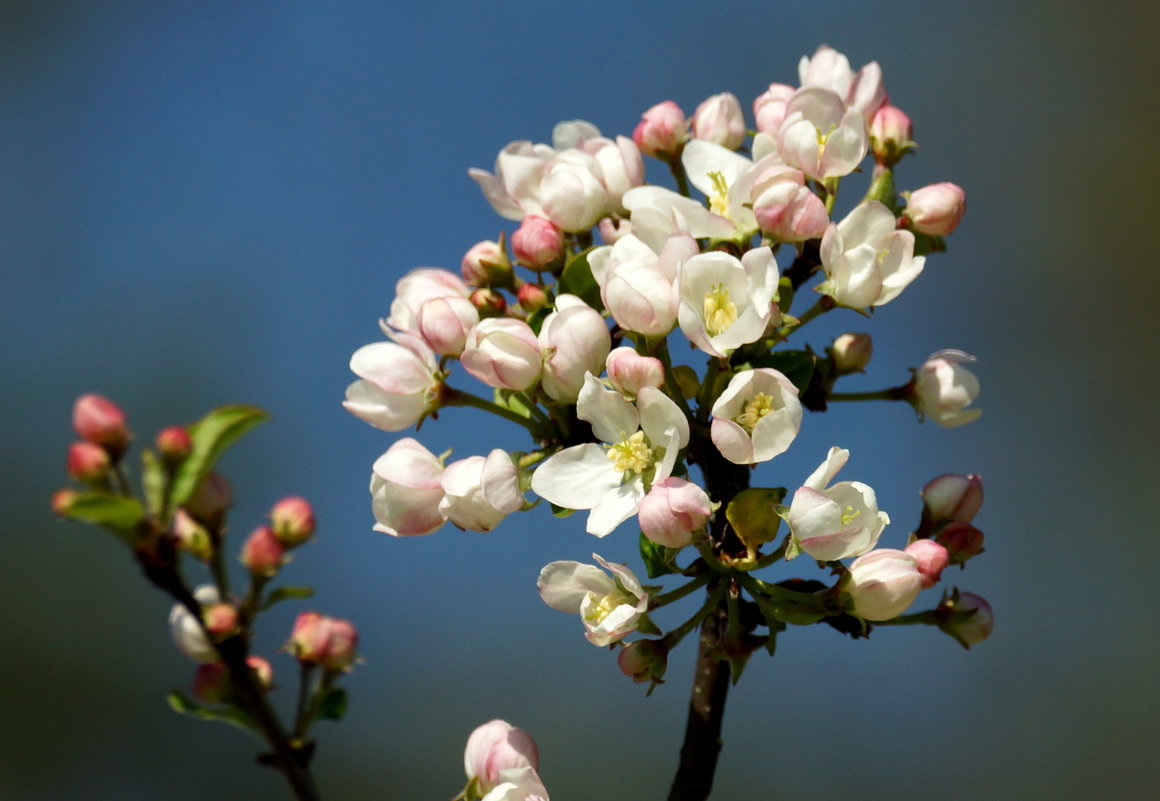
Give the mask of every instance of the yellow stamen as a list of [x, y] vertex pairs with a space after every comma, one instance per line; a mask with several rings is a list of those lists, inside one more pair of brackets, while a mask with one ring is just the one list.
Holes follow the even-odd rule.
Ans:
[[735, 421], [744, 428], [747, 433], [752, 434], [754, 428], [759, 420], [774, 410], [772, 396], [765, 393], [758, 393], [744, 406], [741, 414], [736, 417]]
[[621, 472], [628, 472], [643, 473], [653, 463], [654, 455], [647, 442], [643, 431], [638, 431], [632, 435], [623, 438], [621, 442], [610, 446], [606, 457], [615, 464], [617, 470]]
[[[585, 612], [585, 620], [591, 624], [598, 625], [618, 607], [627, 604], [635, 606], [635, 600], [630, 598], [626, 593], [617, 589], [602, 597], [595, 603], [588, 606]], [[595, 598], [594, 593], [591, 597]]]
[[729, 292], [723, 283], [718, 283], [711, 288], [704, 298], [703, 307], [706, 331], [710, 337], [717, 336], [729, 328], [738, 319], [738, 311], [736, 305], [729, 300]]
[[722, 173], [717, 171], [708, 173], [708, 176], [713, 183], [714, 189], [714, 193], [709, 196], [709, 210], [713, 213], [728, 219], [729, 217], [727, 195], [728, 197], [728, 186]]
[[855, 510], [851, 507], [847, 506], [841, 518], [842, 526], [849, 526], [853, 521], [855, 519], [861, 515], [862, 510]]

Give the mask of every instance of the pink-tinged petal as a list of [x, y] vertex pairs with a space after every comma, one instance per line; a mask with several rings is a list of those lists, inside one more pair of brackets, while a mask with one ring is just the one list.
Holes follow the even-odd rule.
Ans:
[[387, 481], [407, 487], [418, 489], [435, 489], [440, 487], [443, 467], [439, 459], [414, 438], [406, 437], [397, 441], [374, 462], [372, 470], [377, 475]]
[[816, 490], [820, 490], [826, 487], [846, 464], [849, 457], [849, 451], [836, 446], [832, 446], [822, 464], [806, 479], [803, 486]]
[[787, 118], [778, 136], [778, 152], [787, 163], [801, 170], [806, 174], [812, 176], [819, 176], [818, 130], [812, 122], [798, 116], [794, 118]]
[[708, 198], [719, 193], [711, 174], [718, 173], [724, 180], [727, 187], [731, 187], [741, 175], [752, 167], [753, 163], [747, 158], [718, 144], [706, 140], [694, 139], [686, 144], [681, 160], [690, 182]]
[[644, 591], [639, 581], [633, 572], [625, 565], [618, 563], [609, 563], [599, 555], [593, 552], [592, 557], [616, 578], [624, 588], [638, 599], [644, 599]]
[[610, 577], [595, 566], [572, 561], [557, 561], [547, 565], [542, 569], [537, 582], [537, 586], [541, 597], [547, 605], [556, 610], [574, 614], [580, 612], [581, 606], [586, 596], [591, 593], [601, 597], [615, 590], [615, 583]]
[[523, 507], [524, 497], [519, 488], [518, 472], [508, 453], [500, 449], [493, 449], [486, 458], [481, 477], [482, 490], [488, 503], [503, 513], [508, 514], [518, 511]]
[[856, 207], [837, 225], [848, 249], [860, 244], [870, 244], [874, 245], [892, 234], [896, 229], [896, 221], [892, 212], [884, 205], [876, 201], [866, 201]]
[[373, 383], [385, 391], [400, 394], [421, 392], [433, 383], [432, 375], [426, 364], [409, 349], [393, 342], [378, 342], [362, 346], [351, 355], [350, 370], [361, 378]]
[[360, 380], [348, 385], [343, 407], [356, 416], [371, 425], [389, 432], [397, 432], [408, 428], [418, 422], [427, 408], [427, 400], [425, 394], [409, 395], [396, 395], [385, 392], [371, 382]]
[[563, 507], [573, 509], [590, 509], [599, 503], [604, 496], [617, 490], [622, 483], [622, 475], [608, 458], [605, 448], [593, 442], [565, 449], [552, 456], [537, 468], [532, 476], [532, 490], [550, 502]]
[[741, 426], [732, 420], [715, 416], [711, 424], [711, 438], [714, 444], [726, 459], [736, 464], [751, 464], [755, 462], [753, 444], [750, 437]]
[[752, 437], [755, 461], [767, 461], [787, 451], [800, 429], [802, 413], [800, 405], [796, 405], [775, 409], [760, 419], [754, 427]]
[[370, 486], [372, 497], [372, 507], [376, 520], [374, 530], [393, 536], [414, 536], [428, 534], [438, 529], [445, 521], [445, 516], [439, 511], [438, 506], [443, 497], [443, 489], [411, 489], [387, 482], [377, 475], [372, 475]]

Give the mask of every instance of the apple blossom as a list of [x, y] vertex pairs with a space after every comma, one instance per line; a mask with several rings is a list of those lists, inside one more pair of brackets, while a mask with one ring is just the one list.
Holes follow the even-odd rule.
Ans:
[[694, 240], [687, 235], [676, 234], [665, 240], [659, 255], [637, 237], [630, 234], [617, 240], [615, 244], [594, 249], [588, 259], [594, 279], [600, 287], [602, 301], [611, 316], [623, 329], [654, 337], [667, 335], [676, 324], [677, 300], [674, 288], [680, 263], [699, 250]]
[[206, 633], [215, 641], [220, 641], [238, 631], [239, 617], [239, 612], [237, 607], [229, 603], [212, 603], [203, 610], [202, 617]]
[[850, 565], [848, 581], [843, 587], [843, 591], [850, 596], [853, 614], [865, 620], [874, 621], [889, 620], [903, 613], [913, 602], [923, 587], [923, 580], [918, 561], [915, 557], [902, 551], [891, 549], [879, 549], [861, 556]]
[[607, 245], [612, 245], [620, 238], [631, 233], [632, 229], [631, 223], [629, 220], [617, 217], [604, 217], [599, 222], [597, 226], [602, 242]]
[[105, 448], [92, 442], [82, 441], [73, 442], [68, 448], [66, 464], [69, 477], [75, 481], [83, 483], [93, 483], [102, 481], [107, 475], [112, 463], [109, 453]]
[[839, 96], [830, 90], [818, 87], [800, 88], [787, 103], [785, 118], [777, 134], [778, 150], [785, 163], [800, 170], [811, 178], [819, 180], [847, 175], [855, 169], [866, 155], [868, 144], [864, 117], [856, 108], [848, 108]]
[[924, 506], [924, 515], [934, 521], [951, 521], [963, 523], [971, 522], [983, 504], [983, 485], [981, 476], [974, 474], [963, 475], [953, 474], [945, 474], [937, 477], [926, 484], [920, 493]]
[[421, 338], [404, 333], [393, 334], [394, 342], [377, 342], [359, 348], [351, 357], [350, 369], [360, 378], [348, 386], [343, 406], [353, 414], [373, 426], [389, 432], [401, 431], [417, 423], [434, 408], [441, 379], [437, 370], [434, 353]]
[[687, 122], [683, 110], [674, 101], [665, 101], [651, 107], [643, 113], [642, 118], [634, 130], [633, 139], [640, 151], [649, 156], [662, 157], [675, 155], [687, 138]]
[[851, 69], [847, 56], [823, 44], [817, 49], [812, 57], [803, 56], [799, 62], [799, 79], [802, 87], [817, 86], [833, 91], [842, 98], [845, 103], [859, 110], [866, 118], [870, 118], [887, 100], [887, 94], [884, 86], [881, 66], [875, 61], [866, 64], [856, 73]]
[[561, 294], [556, 299], [555, 310], [543, 319], [538, 340], [544, 357], [541, 382], [544, 391], [553, 399], [569, 403], [575, 402], [584, 383], [586, 373], [600, 374], [611, 347], [610, 333], [602, 315], [575, 295]]
[[545, 144], [533, 144], [530, 140], [513, 141], [505, 146], [496, 157], [494, 174], [475, 168], [468, 169], [468, 174], [480, 187], [486, 199], [497, 214], [506, 219], [520, 221], [526, 213], [540, 214], [543, 210], [538, 200], [539, 185], [547, 162], [555, 153], [555, 148]]
[[938, 530], [933, 537], [934, 541], [945, 547], [948, 552], [951, 564], [961, 564], [982, 552], [985, 536], [982, 531], [968, 523], [958, 522], [952, 522]]
[[416, 440], [408, 437], [395, 442], [374, 464], [370, 485], [373, 509], [376, 520], [375, 530], [394, 536], [411, 536], [431, 533], [443, 524], [445, 517], [438, 507], [444, 496], [441, 479], [444, 468], [440, 460]]
[[939, 351], [931, 355], [917, 371], [910, 386], [910, 401], [921, 414], [943, 427], [956, 427], [974, 421], [981, 416], [983, 410], [966, 408], [976, 400], [980, 390], [978, 379], [960, 363], [976, 361], [975, 357], [962, 351], [949, 349]]
[[494, 448], [487, 457], [475, 456], [453, 462], [446, 467], [440, 476], [440, 484], [444, 494], [438, 505], [438, 511], [460, 528], [484, 532], [492, 530], [509, 514], [520, 510], [525, 502], [519, 487], [517, 471], [507, 452]]
[[577, 417], [591, 423], [595, 436], [605, 444], [587, 443], [570, 447], [556, 453], [540, 465], [532, 475], [532, 490], [552, 503], [569, 509], [591, 509], [585, 530], [601, 538], [635, 513], [649, 488], [670, 475], [678, 453], [689, 442], [689, 422], [676, 404], [658, 389], [647, 387], [640, 390], [635, 406], [615, 391], [607, 389], [595, 376], [587, 374], [577, 402]]
[[840, 305], [852, 308], [863, 308], [883, 305], [897, 297], [922, 271], [926, 259], [922, 256], [913, 256], [914, 236], [910, 232], [897, 230], [894, 216], [886, 206], [876, 201], [865, 201], [857, 206], [839, 223], [831, 223], [822, 238], [820, 256], [827, 280], [816, 288], [818, 292], [830, 296]]
[[503, 782], [500, 776], [501, 771], [524, 767], [538, 769], [539, 763], [538, 747], [532, 737], [525, 731], [503, 720], [495, 719], [479, 726], [473, 730], [467, 741], [464, 756], [465, 771], [469, 780], [475, 780], [477, 792], [486, 794]]
[[763, 170], [755, 180], [752, 190], [752, 213], [761, 231], [779, 240], [789, 242], [800, 242], [822, 236], [830, 220], [823, 202], [805, 183], [804, 175], [801, 171], [785, 166], [775, 166]]
[[528, 314], [534, 313], [548, 304], [550, 300], [542, 285], [531, 283], [521, 283], [516, 292], [516, 299], [521, 309]]
[[125, 415], [119, 406], [101, 395], [90, 393], [78, 397], [73, 406], [72, 422], [74, 430], [81, 439], [105, 448], [115, 460], [124, 451], [132, 436], [127, 427]]
[[308, 501], [299, 497], [287, 497], [277, 502], [269, 513], [271, 529], [284, 548], [294, 548], [307, 542], [315, 532], [316, 524], [312, 507]]
[[552, 146], [557, 152], [573, 148], [580, 148], [587, 140], [602, 136], [599, 128], [592, 123], [582, 119], [562, 120], [553, 126], [552, 137]]
[[635, 630], [648, 605], [648, 598], [634, 574], [624, 565], [608, 563], [597, 554], [592, 554], [594, 558], [611, 576], [594, 566], [572, 561], [559, 561], [550, 563], [542, 569], [537, 584], [542, 599], [551, 608], [570, 613], [579, 613], [586, 632], [585, 637], [594, 645], [607, 646]]
[[164, 429], [157, 434], [154, 441], [156, 447], [164, 462], [171, 467], [175, 466], [188, 457], [193, 447], [193, 443], [188, 431], [184, 426], [171, 426]]
[[919, 539], [905, 547], [905, 552], [917, 560], [923, 588], [929, 588], [938, 582], [942, 572], [949, 563], [948, 549], [934, 540], [928, 539]]
[[328, 673], [348, 672], [355, 661], [358, 638], [357, 630], [349, 621], [322, 615], [316, 612], [305, 612], [298, 616], [293, 627], [288, 647], [295, 658], [305, 665], [318, 665]]
[[887, 513], [879, 511], [874, 490], [861, 482], [849, 481], [828, 486], [848, 460], [849, 451], [835, 446], [830, 449], [826, 459], [794, 494], [787, 518], [796, 548], [819, 561], [833, 561], [866, 553], [876, 545], [884, 528], [890, 521]]
[[786, 105], [795, 92], [795, 88], [785, 84], [771, 83], [766, 91], [754, 99], [753, 108], [757, 131], [765, 134], [776, 135], [786, 115]]
[[605, 362], [608, 380], [617, 391], [629, 398], [635, 398], [644, 387], [661, 387], [664, 383], [664, 367], [659, 359], [639, 354], [631, 347], [621, 346], [610, 351]]
[[467, 298], [470, 290], [459, 277], [447, 270], [431, 267], [422, 267], [410, 271], [397, 282], [395, 297], [391, 304], [389, 317], [385, 320], [384, 331], [390, 335], [390, 329], [413, 334], [419, 334], [419, 312], [424, 303], [434, 298], [457, 297]]
[[828, 350], [839, 373], [862, 372], [869, 362], [873, 353], [873, 345], [871, 335], [864, 333], [844, 333], [835, 338]]
[[966, 209], [966, 199], [964, 190], [955, 184], [947, 181], [922, 187], [910, 192], [903, 215], [910, 221], [911, 227], [915, 230], [929, 235], [944, 236], [950, 234], [957, 228]]
[[610, 195], [602, 181], [600, 165], [594, 157], [577, 149], [570, 149], [556, 154], [545, 166], [539, 189], [539, 197], [544, 216], [565, 231], [574, 232], [587, 230], [609, 211]]
[[884, 105], [876, 111], [870, 119], [869, 128], [870, 146], [877, 163], [887, 166], [893, 166], [907, 152], [916, 145], [912, 140], [913, 132], [913, 123], [907, 114], [893, 105]]
[[660, 684], [667, 669], [667, 658], [668, 650], [662, 641], [646, 639], [628, 643], [618, 654], [617, 661], [619, 669], [636, 683], [650, 682]]
[[767, 246], [748, 250], [741, 259], [720, 251], [699, 254], [687, 260], [682, 267], [678, 287], [680, 302], [678, 318], [681, 329], [695, 346], [711, 355], [723, 358], [742, 345], [753, 342], [762, 337], [773, 316], [772, 304], [777, 298], [778, 269], [771, 251]]
[[605, 213], [623, 213], [622, 197], [629, 189], [642, 185], [644, 178], [644, 166], [641, 153], [633, 139], [623, 136], [617, 136], [615, 141], [601, 136], [585, 139], [579, 148], [594, 158], [599, 166], [598, 174], [609, 198]]
[[648, 539], [671, 548], [681, 548], [691, 543], [693, 533], [704, 528], [713, 511], [709, 496], [700, 486], [685, 479], [671, 476], [662, 481], [655, 483], [642, 501], [637, 514], [641, 530]]
[[507, 302], [503, 294], [489, 287], [482, 287], [474, 290], [468, 298], [481, 317], [494, 317], [503, 315], [507, 308]]
[[[207, 637], [199, 617], [192, 614], [183, 604], [177, 603], [172, 607], [169, 617], [170, 634], [180, 651], [193, 661], [205, 663], [218, 661], [217, 650]], [[193, 595], [203, 609], [221, 600], [217, 588], [211, 585], [201, 585], [194, 590]]]
[[623, 202], [630, 215], [633, 234], [655, 252], [660, 252], [666, 240], [674, 234], [686, 234], [694, 238], [729, 239], [736, 235], [736, 228], [730, 220], [712, 212], [699, 202], [662, 187], [647, 185], [629, 190], [623, 197]]
[[239, 558], [241, 562], [253, 576], [273, 577], [285, 562], [285, 549], [269, 526], [260, 526], [254, 530], [244, 543]]
[[504, 769], [499, 772], [500, 783], [479, 801], [549, 801], [549, 797], [546, 789], [536, 770], [530, 767]]
[[[196, 669], [191, 689], [193, 696], [204, 703], [214, 705], [226, 703], [233, 697], [232, 682], [227, 665], [223, 662], [202, 663]], [[273, 670], [268, 661], [258, 656], [250, 656], [246, 658], [246, 663], [257, 678], [259, 686], [264, 690], [272, 689]]]
[[433, 298], [423, 303], [418, 313], [418, 331], [424, 341], [436, 354], [457, 356], [462, 353], [468, 332], [479, 322], [480, 315], [471, 300], [464, 297], [453, 296]]
[[539, 271], [547, 269], [561, 262], [564, 256], [564, 242], [563, 233], [555, 223], [541, 216], [529, 214], [522, 221], [519, 227], [512, 235], [512, 249], [518, 263], [533, 270]]
[[509, 287], [512, 282], [511, 262], [506, 251], [499, 242], [485, 240], [477, 243], [468, 250], [461, 261], [461, 274], [465, 282], [470, 286], [478, 287], [487, 286], [496, 286]]
[[737, 98], [728, 91], [708, 98], [697, 107], [691, 121], [692, 136], [696, 139], [709, 141], [735, 151], [743, 143], [746, 131], [741, 107]]
[[513, 318], [490, 318], [481, 321], [469, 334], [461, 358], [461, 363], [470, 374], [488, 386], [517, 390], [527, 389], [535, 384], [540, 377], [542, 358], [542, 350], [536, 335], [527, 323]]
[[751, 464], [767, 461], [787, 450], [799, 432], [803, 414], [796, 386], [783, 374], [771, 368], [756, 368], [735, 374], [712, 407], [711, 439], [723, 456], [735, 464]]

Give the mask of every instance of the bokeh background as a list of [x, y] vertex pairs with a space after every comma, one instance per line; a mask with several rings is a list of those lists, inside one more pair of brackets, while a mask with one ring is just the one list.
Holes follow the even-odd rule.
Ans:
[[[538, 568], [551, 559], [635, 560], [635, 536], [622, 530], [597, 544], [581, 524], [535, 511], [484, 535], [447, 530], [403, 542], [373, 533], [366, 485], [372, 460], [394, 440], [341, 410], [349, 353], [376, 338], [398, 277], [417, 265], [456, 267], [465, 248], [506, 228], [465, 175], [515, 138], [547, 141], [556, 120], [585, 117], [609, 133], [630, 133], [643, 109], [670, 97], [690, 112], [705, 96], [729, 89], [747, 104], [772, 81], [796, 82], [796, 61], [822, 43], [883, 66], [892, 101], [912, 114], [922, 150], [901, 167], [902, 188], [951, 179], [968, 190], [968, 217], [920, 280], [869, 322], [835, 313], [809, 330], [816, 347], [845, 328], [873, 331], [878, 349], [863, 389], [896, 384], [934, 349], [956, 346], [979, 355], [985, 417], [963, 430], [917, 424], [904, 404], [849, 404], [807, 420], [797, 445], [763, 473], [765, 483], [799, 483], [833, 443], [853, 450], [845, 476], [870, 482], [895, 520], [883, 543], [899, 546], [918, 513], [917, 488], [942, 471], [984, 474], [987, 554], [950, 581], [990, 598], [998, 618], [993, 638], [968, 653], [935, 630], [883, 629], [856, 643], [819, 626], [783, 634], [776, 659], [755, 658], [732, 695], [715, 798], [1138, 799], [1160, 794], [1153, 758], [1160, 742], [1156, 592], [1156, 212], [1160, 12], [1154, 4], [1065, 2], [890, 3], [596, 2], [585, 3], [171, 2], [11, 0], [0, 3], [0, 370], [3, 383], [0, 516], [0, 799], [242, 799], [287, 797], [277, 775], [251, 765], [257, 745], [239, 731], [180, 718], [164, 706], [167, 691], [187, 685], [193, 668], [168, 642], [165, 603], [108, 535], [51, 519], [47, 500], [62, 481], [72, 398], [93, 390], [120, 401], [140, 438], [229, 402], [256, 403], [274, 415], [224, 461], [237, 493], [232, 530], [243, 536], [282, 494], [305, 494], [316, 503], [322, 533], [285, 572], [286, 581], [317, 586], [316, 608], [358, 622], [366, 662], [348, 680], [353, 706], [342, 724], [319, 724], [318, 780], [329, 799], [443, 799], [461, 789], [461, 746], [473, 725], [504, 716], [536, 735], [553, 799], [664, 798], [680, 743], [693, 651], [677, 651], [668, 682], [650, 697], [618, 673], [611, 655], [584, 642], [577, 620], [544, 607], [533, 589]], [[519, 430], [453, 409], [421, 432], [434, 452], [454, 444], [460, 456], [523, 443]], [[263, 626], [259, 642], [291, 685], [292, 660], [276, 653], [297, 610], [288, 605]]]

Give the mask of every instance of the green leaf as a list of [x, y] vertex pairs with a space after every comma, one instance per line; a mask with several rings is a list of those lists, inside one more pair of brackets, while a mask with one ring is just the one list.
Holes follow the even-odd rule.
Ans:
[[646, 537], [642, 532], [639, 538], [639, 550], [649, 578], [656, 578], [660, 576], [677, 572], [676, 568], [673, 563], [677, 550], [656, 543]]
[[493, 392], [493, 402], [497, 405], [514, 412], [525, 418], [531, 418], [530, 408], [520, 394], [501, 388], [495, 388]]
[[551, 505], [552, 514], [559, 518], [565, 518], [571, 516], [577, 510], [570, 509], [552, 504]]
[[726, 509], [726, 517], [736, 533], [747, 546], [755, 547], [763, 543], [770, 542], [776, 538], [781, 521], [776, 509], [786, 495], [786, 488], [755, 488], [751, 487], [743, 490], [732, 499]]
[[189, 698], [179, 691], [174, 690], [167, 697], [168, 705], [176, 712], [201, 720], [224, 722], [261, 737], [259, 729], [249, 717], [242, 711], [232, 707], [225, 707], [217, 709], [204, 706]]
[[169, 502], [171, 511], [187, 502], [196, 490], [201, 480], [211, 472], [217, 461], [229, 447], [252, 428], [268, 419], [268, 415], [258, 408], [244, 405], [234, 405], [215, 409], [188, 428], [193, 444], [191, 453], [178, 469], [173, 481]]
[[338, 721], [342, 719], [347, 709], [348, 697], [344, 688], [333, 687], [329, 690], [321, 700], [319, 704], [318, 718]]
[[558, 292], [577, 295], [593, 308], [599, 311], [603, 310], [599, 287], [592, 274], [587, 257], [589, 251], [583, 251], [570, 259], [567, 263], [560, 278], [558, 285]]
[[67, 505], [59, 511], [64, 517], [81, 522], [101, 525], [123, 534], [131, 532], [145, 517], [145, 508], [135, 499], [112, 495], [100, 492], [81, 492], [72, 496]]
[[266, 610], [278, 603], [287, 600], [298, 600], [310, 598], [314, 595], [314, 588], [306, 586], [284, 586], [272, 590], [266, 597], [261, 606], [261, 610]]
[[548, 304], [529, 315], [527, 319], [527, 323], [537, 335], [539, 334], [544, 320], [553, 310], [552, 304]]
[[781, 598], [755, 597], [755, 600], [772, 631], [777, 624], [777, 630], [784, 628], [784, 624], [795, 625], [809, 625], [817, 622], [827, 616], [827, 612], [816, 603], [808, 602], [800, 602], [792, 599]]
[[811, 350], [791, 350], [787, 351], [779, 351], [755, 358], [751, 360], [751, 367], [772, 368], [784, 374], [800, 391], [804, 391], [808, 386], [817, 361], [817, 356]]
[[143, 493], [149, 513], [156, 518], [162, 517], [165, 500], [164, 496], [167, 479], [165, 468], [158, 459], [154, 451], [144, 448], [141, 455], [142, 467], [142, 483]]

